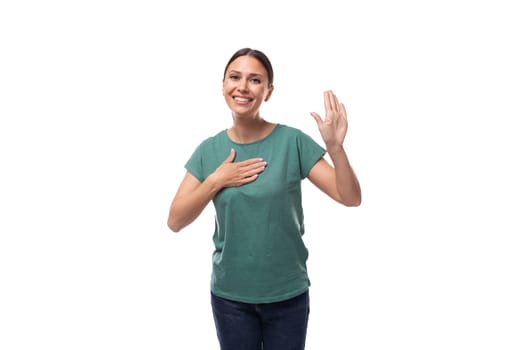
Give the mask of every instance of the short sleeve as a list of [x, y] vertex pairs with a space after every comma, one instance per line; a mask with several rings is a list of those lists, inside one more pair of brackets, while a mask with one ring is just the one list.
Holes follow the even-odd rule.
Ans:
[[307, 177], [311, 169], [319, 159], [323, 157], [326, 152], [326, 150], [322, 147], [308, 135], [301, 131], [299, 131], [297, 138], [297, 144], [299, 152], [301, 177], [303, 179]]
[[185, 165], [186, 170], [190, 173], [201, 182], [205, 181], [205, 177], [203, 165], [203, 157], [205, 148], [208, 140], [205, 140], [198, 146], [188, 160]]

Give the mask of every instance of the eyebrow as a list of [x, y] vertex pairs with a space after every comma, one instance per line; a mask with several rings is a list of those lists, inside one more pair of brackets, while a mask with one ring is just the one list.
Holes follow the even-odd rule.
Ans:
[[[255, 73], [249, 73], [248, 76], [251, 77], [264, 77], [264, 75], [263, 74]], [[234, 73], [238, 74], [242, 74], [242, 72], [234, 70], [229, 71], [229, 74]]]

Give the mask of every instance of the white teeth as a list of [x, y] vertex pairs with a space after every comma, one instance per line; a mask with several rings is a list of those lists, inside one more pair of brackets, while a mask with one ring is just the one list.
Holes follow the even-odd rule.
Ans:
[[235, 97], [234, 96], [234, 100], [241, 102], [247, 102], [251, 100], [247, 98]]

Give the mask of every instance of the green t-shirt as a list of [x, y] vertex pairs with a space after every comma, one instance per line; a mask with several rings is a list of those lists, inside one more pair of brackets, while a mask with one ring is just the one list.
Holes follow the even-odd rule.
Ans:
[[216, 213], [213, 240], [215, 248], [212, 258], [211, 290], [214, 294], [227, 299], [251, 303], [264, 303], [285, 300], [300, 294], [307, 290], [310, 285], [306, 265], [308, 251], [302, 240], [304, 229], [301, 189], [301, 182], [308, 174], [313, 165], [325, 154], [325, 150], [310, 137], [298, 129], [283, 125], [278, 123], [271, 133], [264, 138], [253, 143], [241, 144], [233, 142], [224, 130], [202, 142], [186, 164], [186, 169], [202, 183], [228, 156], [232, 147], [236, 152], [235, 162], [257, 157], [262, 157], [268, 165], [255, 181], [242, 186], [224, 188], [213, 199]]

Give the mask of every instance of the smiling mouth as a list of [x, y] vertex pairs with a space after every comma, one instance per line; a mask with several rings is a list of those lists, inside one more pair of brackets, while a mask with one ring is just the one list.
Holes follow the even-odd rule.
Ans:
[[244, 103], [250, 102], [254, 99], [249, 98], [239, 97], [233, 97], [233, 99], [234, 101]]

